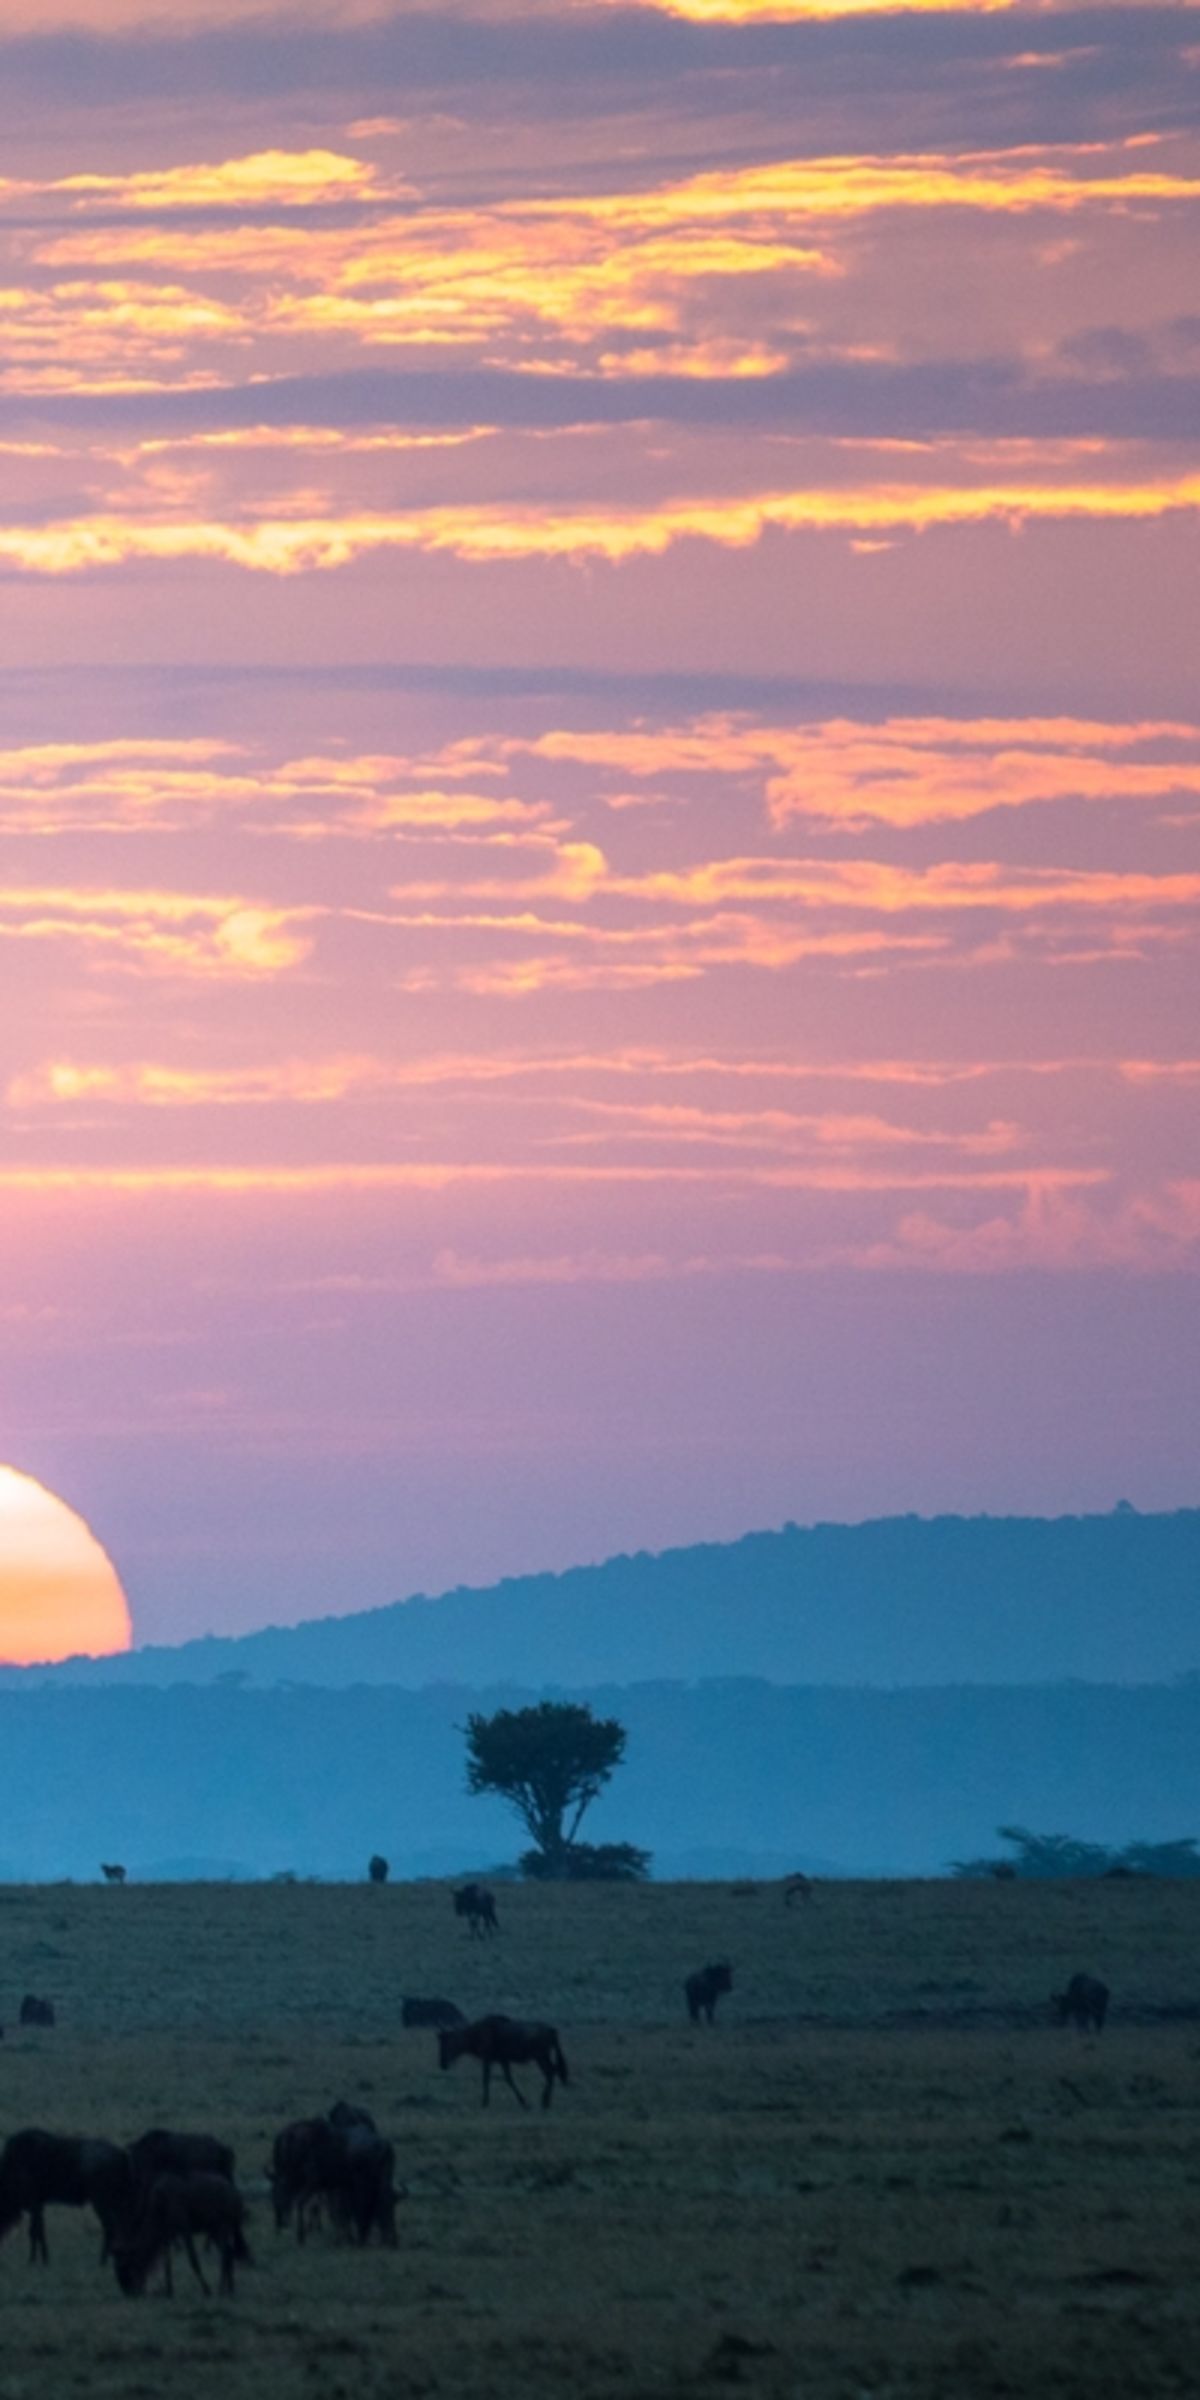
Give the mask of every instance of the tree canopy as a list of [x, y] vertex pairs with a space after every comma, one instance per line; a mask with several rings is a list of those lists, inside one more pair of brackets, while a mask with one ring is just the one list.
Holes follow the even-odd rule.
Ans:
[[468, 1789], [475, 1794], [494, 1793], [510, 1802], [531, 1836], [538, 1865], [532, 1870], [542, 1875], [568, 1874], [579, 1828], [586, 1812], [624, 1758], [626, 1731], [615, 1718], [597, 1718], [586, 1704], [544, 1701], [516, 1710], [502, 1709], [489, 1716], [472, 1712], [466, 1724]]

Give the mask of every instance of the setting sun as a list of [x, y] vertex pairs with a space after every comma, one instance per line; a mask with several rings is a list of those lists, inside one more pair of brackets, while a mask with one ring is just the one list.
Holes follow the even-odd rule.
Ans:
[[132, 1632], [128, 1606], [116, 1570], [83, 1519], [32, 1478], [8, 1466], [0, 1467], [0, 1662], [20, 1665], [49, 1662], [82, 1653], [96, 1656], [130, 1648]]

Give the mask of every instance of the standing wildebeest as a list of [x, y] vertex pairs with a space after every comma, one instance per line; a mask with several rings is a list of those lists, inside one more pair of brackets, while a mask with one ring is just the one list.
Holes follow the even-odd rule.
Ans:
[[207, 2295], [210, 2288], [200, 2267], [193, 2236], [203, 2235], [217, 2247], [220, 2260], [220, 2288], [223, 2293], [234, 2293], [234, 2262], [250, 2263], [250, 2254], [244, 2235], [244, 2204], [232, 2181], [221, 2173], [202, 2171], [160, 2173], [144, 2187], [136, 2219], [113, 2251], [115, 2269], [121, 2289], [131, 2297], [141, 2293], [156, 2262], [163, 2259], [165, 2292], [173, 2297], [172, 2253], [177, 2244], [182, 2246], [202, 2291]]
[[[313, 2183], [312, 2171], [321, 2139], [321, 2129], [328, 2121], [316, 2118], [291, 2122], [275, 2136], [268, 2176], [271, 2183], [276, 2229], [282, 2231], [288, 2225], [299, 2198]], [[298, 2239], [304, 2240], [304, 2228], [298, 2224]]]
[[127, 1869], [123, 1864], [115, 1863], [111, 1864], [101, 1863], [101, 1873], [107, 1883], [114, 1884], [124, 1884], [127, 1877]]
[[813, 1880], [800, 1870], [785, 1878], [783, 1895], [785, 1905], [790, 1906], [797, 1900], [807, 1903], [813, 1898]]
[[390, 1870], [389, 1861], [380, 1854], [373, 1854], [368, 1863], [368, 1876], [371, 1883], [382, 1884], [387, 1882]]
[[21, 2000], [19, 2012], [20, 2025], [30, 2025], [53, 2027], [56, 2022], [56, 2013], [53, 2003], [48, 1999], [28, 1993]]
[[303, 2244], [315, 2214], [324, 2203], [335, 2225], [348, 2229], [363, 2246], [374, 2229], [388, 2246], [396, 2246], [394, 2152], [392, 2143], [379, 2135], [368, 2114], [339, 2102], [327, 2117], [298, 2121], [276, 2136], [270, 2170], [277, 2228], [283, 2229], [294, 2210], [297, 2238]]
[[733, 1969], [728, 1961], [711, 1963], [689, 1975], [683, 1985], [689, 2017], [693, 2023], [698, 2023], [703, 2015], [709, 2026], [713, 2023], [718, 2000], [721, 1995], [731, 1992], [733, 1987]]
[[543, 2075], [542, 2107], [550, 2107], [555, 2079], [568, 2083], [567, 2064], [556, 2029], [550, 2024], [514, 2020], [503, 2014], [492, 2014], [474, 2022], [438, 2032], [439, 2064], [445, 2070], [466, 2054], [480, 2059], [482, 2067], [482, 2105], [489, 2105], [492, 2067], [498, 2067], [522, 2107], [529, 2105], [514, 2081], [510, 2068], [515, 2064], [536, 2063]]
[[462, 2025], [465, 2021], [463, 2013], [452, 2001], [441, 1997], [405, 1997], [402, 2002], [402, 2024], [406, 2027], [417, 2027], [437, 2029]]
[[1083, 1972], [1076, 1972], [1063, 1992], [1052, 1995], [1051, 2004], [1059, 2025], [1074, 2024], [1082, 2034], [1092, 2028], [1099, 2035], [1104, 2025], [1110, 1997], [1108, 1987], [1100, 1980]]
[[49, 2264], [43, 2212], [48, 2205], [92, 2206], [102, 2226], [105, 2256], [122, 2225], [127, 2222], [135, 2197], [135, 2176], [127, 2153], [109, 2141], [98, 2138], [56, 2135], [37, 2128], [28, 2128], [9, 2137], [0, 2156], [0, 2239], [26, 2214], [29, 2220], [30, 2260]]
[[453, 1893], [452, 1902], [455, 1914], [467, 1919], [471, 1937], [489, 1936], [498, 1933], [499, 1926], [494, 1895], [485, 1885], [473, 1881]]

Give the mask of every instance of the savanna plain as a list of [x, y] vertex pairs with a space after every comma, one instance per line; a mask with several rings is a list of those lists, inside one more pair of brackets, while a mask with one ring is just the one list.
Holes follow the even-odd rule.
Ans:
[[[1108, 2400], [1200, 2389], [1200, 1885], [1142, 1882], [992, 1883], [823, 1883], [809, 1906], [783, 1907], [779, 1886], [499, 1887], [500, 1937], [471, 1941], [443, 1885], [24, 1886], [0, 1891], [0, 2133], [30, 2124], [127, 2140], [151, 2124], [217, 2132], [235, 2145], [254, 2255], [232, 2300], [203, 2300], [181, 2260], [174, 2299], [120, 2295], [89, 2214], [51, 2210], [49, 2268], [29, 2266], [23, 2227], [0, 2249], [0, 2400], [51, 2400], [78, 2389], [105, 2400], [312, 2394], [336, 2400], [704, 2395], [734, 2384], [767, 2400], [883, 2400], [887, 2394], [1069, 2396]], [[264, 2171], [276, 2128], [342, 2097], [365, 2105], [396, 2144], [401, 2236], [395, 2252], [275, 2232]], [[446, 1994], [470, 2015], [496, 2008], [557, 2023], [571, 2070], [550, 2111], [521, 2110], [501, 2084], [485, 2112], [473, 2061], [440, 2073], [434, 2035], [400, 2028], [403, 1994]], [[1113, 1990], [1110, 2024], [1098, 2042], [1050, 2025], [1046, 1996], [1082, 1967]], [[727, 1955], [736, 1979], [712, 2029], [687, 2023], [680, 1985], [690, 1968]], [[26, 1988], [54, 1998], [55, 2029], [19, 2032], [16, 2005]]]

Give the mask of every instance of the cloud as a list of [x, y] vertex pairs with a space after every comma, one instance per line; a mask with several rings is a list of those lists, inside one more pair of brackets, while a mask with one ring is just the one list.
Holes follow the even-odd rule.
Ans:
[[303, 962], [309, 947], [300, 912], [239, 899], [150, 890], [130, 891], [53, 886], [29, 887], [0, 887], [0, 942], [65, 945], [85, 952], [94, 966], [167, 976], [225, 980], [263, 979], [284, 973]]
[[763, 492], [745, 497], [715, 497], [571, 509], [504, 502], [436, 505], [398, 513], [222, 518], [106, 513], [0, 526], [0, 561], [26, 574], [56, 576], [103, 571], [137, 562], [206, 561], [283, 577], [333, 571], [373, 552], [412, 551], [450, 554], [475, 563], [552, 558], [622, 560], [662, 555], [684, 540], [704, 541], [728, 548], [751, 548], [767, 533], [915, 532], [988, 523], [1016, 526], [1039, 521], [1147, 521], [1200, 508], [1200, 475], [1178, 474], [1127, 481], [959, 485], [901, 484]]
[[919, 1270], [954, 1275], [993, 1275], [1032, 1271], [1056, 1275], [1110, 1270], [1175, 1274], [1200, 1268], [1200, 1180], [1179, 1180], [1102, 1210], [1055, 1182], [1033, 1187], [1015, 1214], [998, 1214], [981, 1221], [953, 1222], [919, 1210], [903, 1216], [894, 1234], [881, 1240], [846, 1247], [832, 1254], [837, 1263], [873, 1271]]
[[761, 782], [771, 820], [781, 827], [796, 816], [852, 826], [880, 822], [902, 827], [967, 820], [997, 808], [1016, 809], [1067, 799], [1126, 801], [1163, 807], [1182, 795], [1200, 794], [1200, 725], [1150, 720], [1140, 724], [1064, 718], [889, 718], [876, 723], [845, 718], [776, 726], [728, 716], [710, 716], [676, 728], [547, 733], [527, 745], [535, 755], [605, 767], [658, 781], [667, 775], [728, 777]]

